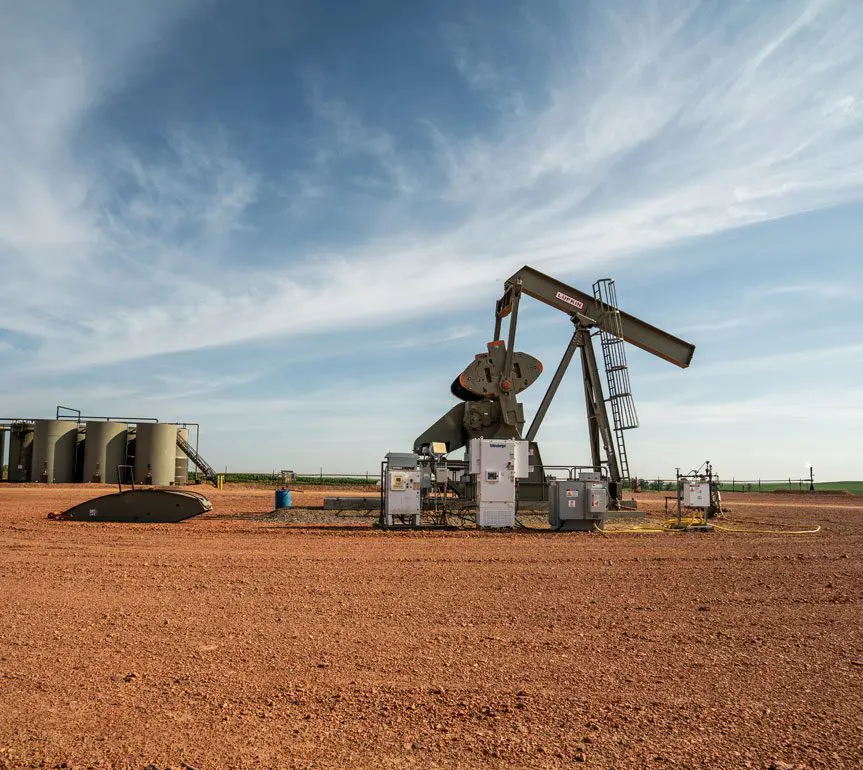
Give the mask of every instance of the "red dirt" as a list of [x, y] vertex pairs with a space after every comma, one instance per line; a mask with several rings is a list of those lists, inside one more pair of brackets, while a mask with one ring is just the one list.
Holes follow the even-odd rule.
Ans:
[[[102, 490], [2, 485], [0, 489], [0, 767], [163, 768], [255, 768], [400, 766], [443, 767], [754, 767], [859, 768], [863, 763], [863, 612], [863, 499], [845, 497], [790, 500], [788, 496], [726, 495], [730, 521], [752, 527], [821, 523], [818, 535], [697, 534], [384, 533], [350, 524], [302, 525], [260, 519], [272, 506], [272, 490], [209, 490], [214, 513], [176, 525], [120, 525], [47, 521], [46, 516]], [[642, 506], [660, 511], [662, 494], [644, 494]]]

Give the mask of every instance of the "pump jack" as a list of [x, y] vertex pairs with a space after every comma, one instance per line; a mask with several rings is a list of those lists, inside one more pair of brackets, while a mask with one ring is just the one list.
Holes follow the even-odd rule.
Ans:
[[[530, 476], [519, 487], [520, 500], [547, 500], [546, 477], [535, 437], [577, 349], [580, 353], [591, 453], [591, 466], [599, 472], [605, 464], [609, 475], [609, 489], [614, 507], [621, 507], [623, 484], [629, 473], [623, 431], [637, 426], [622, 343], [626, 341], [683, 369], [689, 366], [695, 349], [693, 345], [618, 309], [612, 281], [597, 281], [593, 297], [525, 265], [505, 282], [505, 292], [496, 305], [494, 335], [486, 354], [482, 354], [452, 383], [451, 392], [463, 400], [416, 439], [414, 449], [419, 452], [433, 441], [445, 441], [449, 453], [463, 447], [472, 438], [523, 438], [529, 442]], [[535, 381], [542, 369], [539, 360], [515, 350], [519, 304], [523, 293], [567, 314], [575, 329], [527, 432], [522, 434], [525, 422], [522, 405], [515, 396]], [[600, 336], [610, 394], [605, 398], [592, 337]], [[509, 317], [507, 343], [502, 342], [502, 319]], [[613, 423], [606, 405], [611, 402]]]

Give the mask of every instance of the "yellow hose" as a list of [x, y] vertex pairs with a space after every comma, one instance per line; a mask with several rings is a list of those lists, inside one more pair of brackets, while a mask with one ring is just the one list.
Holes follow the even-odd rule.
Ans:
[[606, 529], [601, 529], [598, 525], [594, 523], [594, 528], [603, 535], [610, 534], [627, 533], [631, 534], [650, 533], [660, 533], [668, 531], [663, 528], [650, 528], [646, 527], [642, 528], [635, 528], [637, 527], [622, 529], [624, 528]]
[[733, 528], [714, 523], [708, 523], [704, 519], [692, 517], [681, 520], [679, 526], [677, 518], [667, 519], [661, 528], [641, 527], [603, 529], [594, 524], [594, 528], [599, 532], [605, 535], [610, 534], [630, 534], [676, 532], [683, 532], [688, 527], [708, 524], [712, 528], [725, 532], [738, 533], [796, 535], [817, 534], [821, 529], [821, 525], [816, 525], [813, 529], [799, 530], [767, 529]]
[[725, 532], [742, 533], [776, 534], [791, 535], [796, 535], [815, 534], [821, 530], [821, 526], [817, 525], [812, 529], [805, 530], [759, 529], [744, 529], [724, 527], [720, 525], [714, 524], [713, 526], [717, 529]]

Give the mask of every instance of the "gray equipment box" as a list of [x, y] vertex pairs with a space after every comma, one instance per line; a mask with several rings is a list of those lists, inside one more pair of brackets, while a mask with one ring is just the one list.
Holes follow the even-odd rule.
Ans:
[[567, 531], [589, 531], [596, 527], [603, 528], [608, 505], [608, 491], [607, 482], [602, 481], [570, 480], [559, 480], [551, 483], [549, 491], [549, 523], [552, 528]]
[[602, 481], [602, 475], [600, 472], [592, 471], [579, 471], [578, 476], [578, 481]]
[[389, 452], [386, 456], [387, 463], [389, 470], [398, 469], [416, 469], [418, 464], [419, 456], [414, 453], [407, 453]]

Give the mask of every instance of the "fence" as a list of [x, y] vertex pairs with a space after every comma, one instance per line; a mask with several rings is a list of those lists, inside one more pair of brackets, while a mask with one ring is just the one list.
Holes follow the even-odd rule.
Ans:
[[[308, 472], [295, 472], [292, 479], [287, 478], [282, 472], [275, 470], [269, 473], [237, 472], [225, 472], [225, 482], [230, 483], [239, 483], [275, 485], [285, 483], [328, 486], [349, 485], [376, 485], [380, 478], [380, 471], [332, 472], [320, 468], [316, 471]], [[810, 478], [786, 479], [740, 479], [720, 480], [720, 490], [726, 492], [766, 492], [789, 491], [805, 492], [810, 490]], [[639, 478], [638, 489], [644, 491], [663, 491], [670, 492], [675, 490], [675, 479], [649, 479]], [[828, 482], [815, 485], [816, 489], [829, 490], [846, 489], [851, 492], [863, 492], [863, 482], [845, 484]], [[546, 466], [546, 474], [561, 478], [573, 478], [580, 466]]]
[[[781, 480], [771, 479], [740, 480], [733, 478], [729, 480], [720, 480], [719, 485], [720, 491], [731, 492], [761, 492], [794, 491], [804, 492], [810, 490], [810, 478], [794, 479], [790, 478]], [[638, 479], [638, 489], [645, 491], [674, 491], [676, 487], [675, 479]]]
[[274, 470], [270, 473], [232, 472], [225, 472], [225, 483], [278, 484], [288, 481], [299, 484], [336, 486], [341, 485], [374, 485], [380, 480], [380, 471], [364, 471], [349, 473], [324, 471], [321, 467], [317, 472], [292, 472], [294, 477], [288, 477], [282, 472]]

